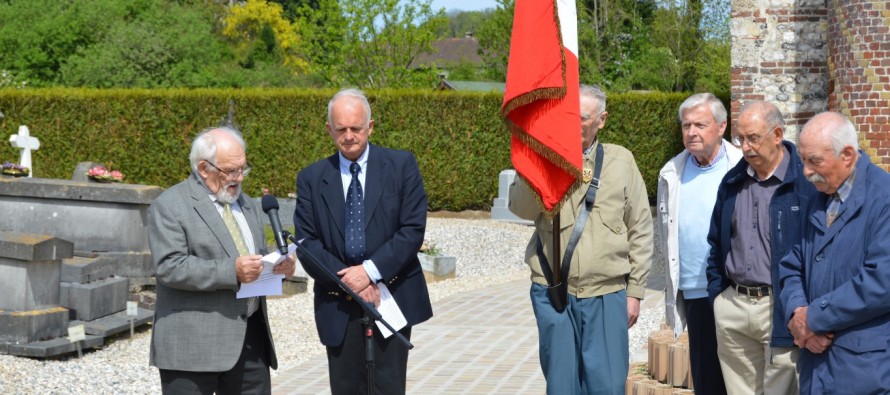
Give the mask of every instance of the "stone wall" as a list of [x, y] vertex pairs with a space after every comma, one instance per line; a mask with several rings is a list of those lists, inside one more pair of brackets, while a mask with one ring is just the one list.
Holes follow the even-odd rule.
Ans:
[[731, 86], [732, 90], [731, 119], [736, 119], [741, 106], [747, 101], [766, 100], [776, 104], [786, 118], [786, 138], [795, 142], [801, 126], [817, 113], [828, 110], [838, 111], [849, 117], [860, 133], [861, 146], [872, 156], [872, 160], [886, 169], [890, 168], [890, 3], [885, 0], [733, 0], [731, 16], [732, 56]]
[[762, 100], [773, 102], [782, 112], [786, 121], [786, 138], [795, 142], [798, 131], [809, 118], [827, 108], [828, 88], [827, 40], [828, 24], [827, 12], [823, 1], [807, 0], [734, 0], [732, 4], [731, 21], [732, 48], [731, 97], [731, 119], [736, 119], [741, 106], [747, 101]]

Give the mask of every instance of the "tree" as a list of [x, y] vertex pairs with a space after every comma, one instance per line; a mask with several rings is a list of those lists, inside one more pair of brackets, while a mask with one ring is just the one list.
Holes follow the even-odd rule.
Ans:
[[475, 35], [479, 41], [479, 54], [483, 61], [487, 79], [491, 81], [506, 81], [506, 75], [515, 6], [515, 0], [498, 0], [498, 6], [483, 23]]
[[58, 82], [60, 70], [66, 59], [79, 49], [95, 42], [110, 29], [107, 21], [121, 19], [127, 16], [128, 12], [125, 1], [85, 0], [74, 2], [46, 0], [0, 2], [0, 64], [0, 69], [4, 69], [16, 74], [18, 78], [26, 80], [33, 86], [49, 86]]
[[447, 22], [444, 11], [433, 11], [428, 0], [357, 0], [338, 3], [334, 0], [320, 0], [320, 6], [317, 10], [307, 6], [301, 8], [300, 32], [307, 40], [308, 56], [312, 71], [316, 73], [329, 85], [338, 86], [345, 84], [371, 88], [392, 87], [433, 86], [436, 78], [436, 70], [416, 70], [411, 67], [414, 60], [420, 53], [433, 51], [432, 43], [437, 32], [442, 30]]
[[250, 65], [254, 57], [259, 56], [269, 58], [281, 58], [285, 67], [290, 67], [296, 72], [304, 70], [307, 66], [305, 60], [301, 58], [300, 47], [301, 41], [295, 28], [288, 19], [284, 17], [282, 5], [275, 3], [270, 3], [263, 0], [248, 0], [228, 8], [223, 24], [222, 35], [234, 43], [243, 64]]
[[196, 87], [223, 85], [213, 70], [230, 57], [225, 47], [214, 35], [213, 17], [207, 11], [174, 3], [164, 4], [151, 1], [142, 1], [130, 5], [128, 18], [112, 19], [107, 32], [101, 35], [95, 43], [80, 48], [66, 59], [60, 70], [60, 82], [66, 85], [109, 88], [114, 87], [139, 87], [144, 88], [186, 86]]
[[448, 12], [447, 16], [448, 20], [447, 30], [445, 30], [438, 36], [441, 38], [451, 38], [464, 37], [467, 33], [475, 35], [484, 23], [486, 19], [490, 18], [495, 11], [494, 9], [488, 9], [483, 11], [465, 11], [455, 10]]

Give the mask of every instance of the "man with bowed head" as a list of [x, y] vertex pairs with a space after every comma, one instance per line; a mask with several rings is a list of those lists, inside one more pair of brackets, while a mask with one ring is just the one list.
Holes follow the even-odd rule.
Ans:
[[803, 175], [803, 167], [794, 144], [783, 139], [784, 119], [775, 105], [761, 100], [744, 104], [740, 111], [732, 142], [743, 150], [744, 159], [725, 175], [718, 191], [708, 239], [711, 246], [707, 269], [708, 291], [714, 310], [718, 354], [727, 392], [731, 394], [789, 394], [798, 392], [798, 378], [795, 365], [798, 354], [790, 334], [783, 324], [781, 300], [777, 297], [782, 288], [779, 279], [779, 261], [800, 240], [802, 213], [814, 191]]
[[[407, 321], [407, 326], [399, 331], [409, 339], [412, 327], [431, 318], [432, 311], [427, 288], [417, 254], [422, 244], [426, 222], [427, 198], [417, 163], [412, 153], [389, 149], [368, 142], [374, 126], [368, 101], [360, 90], [348, 89], [338, 92], [328, 103], [327, 130], [339, 152], [309, 166], [299, 173], [296, 184], [298, 197], [294, 220], [302, 248], [312, 253], [329, 272], [338, 274], [345, 284], [367, 302], [379, 303], [381, 291], [389, 290]], [[314, 297], [316, 324], [321, 341], [327, 348], [331, 391], [334, 395], [366, 393], [368, 388], [362, 308], [316, 268], [307, 263], [306, 270], [315, 280]], [[405, 394], [408, 348], [395, 337], [384, 338], [374, 327], [373, 340], [375, 394]]]
[[[256, 281], [264, 266], [260, 260], [266, 249], [261, 213], [254, 200], [241, 191], [241, 184], [251, 169], [246, 159], [244, 140], [238, 131], [227, 127], [205, 129], [193, 141], [190, 156], [192, 175], [165, 191], [153, 202], [148, 212], [148, 237], [153, 260], [156, 265], [157, 299], [151, 345], [150, 364], [159, 368], [163, 394], [271, 394], [270, 368], [277, 368], [277, 361], [268, 320], [265, 297], [237, 299], [236, 294], [241, 285]], [[290, 256], [274, 267], [274, 273], [292, 277], [295, 269], [295, 257]]]
[[659, 173], [657, 199], [657, 220], [655, 224], [655, 238], [666, 273], [665, 303], [667, 324], [672, 327], [676, 338], [688, 327], [690, 355], [690, 366], [694, 387], [699, 393], [717, 395], [727, 393], [717, 354], [717, 346], [713, 307], [708, 299], [706, 268], [710, 246], [707, 239], [711, 215], [719, 186], [723, 177], [742, 157], [741, 151], [722, 138], [726, 128], [726, 111], [722, 102], [711, 93], [699, 93], [688, 97], [679, 107], [679, 118], [685, 150], [666, 163]]
[[[510, 210], [518, 216], [535, 222], [535, 231], [527, 247], [525, 259], [531, 270], [530, 296], [539, 332], [539, 354], [548, 394], [624, 394], [629, 362], [628, 329], [637, 322], [652, 256], [652, 221], [644, 182], [631, 152], [621, 146], [599, 143], [597, 137], [607, 118], [605, 92], [594, 86], [582, 85], [580, 89], [580, 109], [582, 144], [585, 171], [594, 176], [581, 182], [559, 211], [561, 245], [560, 258], [569, 257], [567, 308], [558, 312], [548, 297], [548, 276], [544, 270], [551, 265], [553, 258], [553, 220], [544, 215], [525, 180], [519, 179], [510, 186]], [[576, 249], [567, 253], [567, 245], [576, 222], [583, 224]], [[592, 184], [598, 190], [589, 213], [586, 202]], [[592, 181], [597, 175], [597, 156], [602, 161], [598, 185]]]
[[852, 123], [839, 113], [825, 112], [815, 116], [804, 127], [800, 135], [800, 155], [804, 165], [804, 173], [817, 190], [804, 217], [802, 239], [781, 262], [782, 300], [784, 304], [784, 319], [801, 351], [799, 363], [801, 394], [886, 394], [890, 388], [890, 252], [890, 175], [872, 163], [866, 153], [859, 150], [857, 133]]

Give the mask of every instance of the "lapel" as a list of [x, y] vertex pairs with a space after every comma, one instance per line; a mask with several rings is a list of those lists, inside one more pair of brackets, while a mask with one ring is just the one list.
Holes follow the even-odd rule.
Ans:
[[345, 236], [344, 224], [345, 222], [345, 200], [341, 177], [339, 169], [339, 154], [336, 153], [327, 159], [328, 165], [323, 167], [320, 179], [321, 196], [325, 206], [328, 210], [330, 223], [339, 231], [341, 238]]
[[193, 172], [189, 179], [189, 193], [193, 203], [194, 209], [206, 225], [209, 230], [219, 242], [229, 257], [237, 257], [239, 254], [232, 238], [228, 231], [226, 226], [213, 203], [208, 196], [208, 191], [200, 182], [196, 174]]
[[384, 157], [384, 150], [375, 148], [372, 151], [370, 142], [368, 148], [368, 168], [365, 176], [364, 197], [364, 203], [365, 215], [364, 222], [366, 235], [368, 231], [368, 225], [378, 203], [382, 195], [384, 185], [386, 185], [385, 181], [389, 175], [388, 162]]

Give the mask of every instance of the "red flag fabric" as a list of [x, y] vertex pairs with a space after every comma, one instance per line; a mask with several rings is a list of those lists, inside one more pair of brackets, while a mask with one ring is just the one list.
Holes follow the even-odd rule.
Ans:
[[516, 2], [506, 83], [502, 112], [511, 130], [511, 156], [513, 165], [519, 176], [526, 180], [537, 196], [545, 214], [552, 217], [560, 208], [564, 200], [577, 185], [575, 181], [580, 179], [583, 162], [582, 152], [579, 93], [579, 70], [577, 54], [577, 14], [575, 0], [523, 0]]

